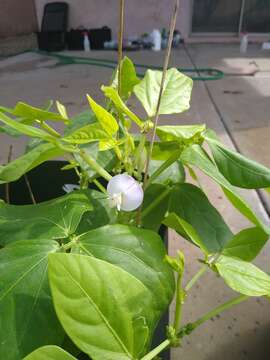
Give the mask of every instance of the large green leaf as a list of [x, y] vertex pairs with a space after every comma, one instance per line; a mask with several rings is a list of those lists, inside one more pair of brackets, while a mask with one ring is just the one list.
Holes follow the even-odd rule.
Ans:
[[0, 166], [0, 184], [3, 183], [15, 181], [19, 179], [23, 175], [32, 169], [36, 167], [42, 163], [48, 160], [61, 156], [64, 152], [53, 144], [49, 144], [45, 143], [46, 144], [41, 144], [35, 147], [22, 156], [4, 166]]
[[61, 344], [64, 338], [64, 333], [62, 328], [58, 321], [54, 310], [50, 293], [47, 275], [47, 264], [48, 254], [58, 251], [59, 245], [55, 242], [51, 240], [43, 240], [37, 241], [23, 241], [15, 242], [0, 250], [0, 339], [0, 353], [2, 359], [15, 360], [21, 359], [26, 355], [38, 347], [47, 344]]
[[[188, 109], [189, 105], [193, 82], [192, 79], [181, 73], [176, 68], [172, 68], [167, 71], [160, 105], [159, 114], [167, 114], [180, 113]], [[153, 117], [156, 112], [162, 77], [162, 72], [155, 70], [147, 70], [145, 76], [141, 82], [134, 87], [134, 92], [144, 107], [149, 117]]]
[[222, 255], [218, 259], [215, 265], [220, 275], [224, 280], [229, 287], [238, 292], [248, 296], [261, 296], [270, 294], [270, 276], [258, 268], [254, 265], [248, 262], [234, 258]]
[[93, 209], [92, 205], [86, 192], [77, 191], [61, 197], [35, 205], [10, 205], [3, 202], [0, 203], [0, 244], [3, 245], [19, 240], [50, 239], [54, 239], [65, 238], [74, 233], [82, 217], [83, 213]]
[[152, 184], [145, 190], [143, 203], [141, 216], [142, 220], [142, 226], [151, 230], [158, 231], [161, 225], [166, 213], [168, 209], [169, 200], [170, 196], [170, 189], [166, 186], [162, 184]]
[[233, 235], [229, 228], [221, 216], [215, 208], [209, 201], [206, 196], [201, 190], [201, 189], [191, 184], [186, 183], [184, 184], [179, 184], [172, 189], [168, 212], [176, 214], [182, 219], [193, 227], [207, 250], [211, 253], [220, 252], [224, 247], [227, 242], [231, 239]]
[[259, 253], [267, 241], [268, 240], [268, 236], [261, 228], [257, 227], [248, 228], [241, 231], [232, 238], [226, 245], [222, 253], [227, 256], [236, 257], [241, 259], [245, 261], [251, 261], [256, 258]]
[[62, 349], [56, 346], [50, 345], [49, 345], [37, 349], [23, 359], [24, 360], [76, 360], [75, 358]]
[[59, 114], [41, 109], [32, 106], [22, 102], [18, 102], [12, 112], [13, 115], [32, 120], [43, 120], [41, 121], [49, 120], [60, 121], [64, 121], [68, 120], [67, 117], [64, 117], [63, 114]]
[[150, 327], [153, 321], [152, 296], [148, 289], [136, 278], [120, 268], [105, 261], [88, 256], [73, 254], [54, 254], [49, 257], [49, 275], [52, 294], [57, 314], [65, 330], [74, 343], [84, 352], [96, 360], [119, 360], [138, 359], [143, 354], [145, 346], [148, 340]]
[[85, 144], [101, 140], [105, 140], [108, 139], [108, 135], [99, 123], [94, 123], [82, 127], [69, 134], [69, 135], [62, 138], [63, 141], [74, 144]]
[[181, 160], [186, 163], [195, 166], [203, 171], [207, 175], [213, 179], [216, 183], [220, 184], [226, 196], [235, 208], [239, 210], [244, 216], [257, 226], [261, 227], [266, 233], [270, 234], [270, 229], [261, 221], [250, 207], [242, 198], [236, 191], [232, 185], [227, 181], [210, 159], [204, 151], [199, 145], [194, 145], [186, 148], [181, 155]]
[[104, 92], [105, 96], [109, 98], [114, 104], [118, 110], [119, 110], [125, 114], [141, 128], [143, 127], [143, 122], [139, 119], [137, 115], [132, 112], [126, 105], [121, 98], [116, 90], [112, 87], [110, 87], [102, 86], [102, 91]]
[[[129, 98], [133, 90], [134, 86], [138, 84], [141, 80], [137, 77], [135, 67], [132, 61], [126, 56], [122, 59], [121, 64], [121, 94], [121, 98], [125, 99], [125, 100]], [[118, 79], [119, 75], [118, 72], [118, 68], [113, 79], [112, 86], [117, 89], [118, 89]]]
[[134, 276], [144, 284], [150, 291], [153, 296], [153, 305], [152, 310], [155, 312], [157, 320], [167, 308], [173, 298], [174, 290], [174, 277], [171, 268], [163, 261], [165, 257], [166, 253], [164, 245], [159, 235], [155, 232], [131, 226], [121, 225], [110, 225], [98, 228], [80, 236], [77, 242], [81, 252], [98, 258], [120, 267]]
[[224, 147], [222, 144], [216, 141], [208, 141], [216, 164], [219, 170], [228, 181], [233, 185], [242, 188], [256, 189], [261, 188], [270, 187], [270, 169], [256, 162], [251, 160], [236, 152]]
[[206, 128], [204, 124], [199, 124], [201, 125], [170, 125], [158, 126], [157, 129], [157, 134], [159, 137], [161, 141], [181, 141], [185, 143], [191, 140], [195, 141], [197, 137], [199, 139], [202, 133], [205, 129]]
[[2, 122], [11, 128], [21, 133], [22, 134], [32, 137], [40, 138], [44, 140], [50, 141], [54, 141], [55, 139], [54, 137], [50, 135], [45, 131], [36, 127], [29, 125], [23, 123], [12, 119], [10, 118], [6, 115], [0, 112], [0, 122]]
[[106, 132], [107, 134], [111, 136], [115, 134], [118, 130], [118, 124], [116, 120], [113, 116], [112, 114], [111, 114], [101, 106], [94, 101], [88, 94], [87, 98], [92, 109], [95, 115], [101, 126]]
[[118, 214], [116, 209], [109, 206], [108, 198], [105, 194], [95, 190], [90, 190], [87, 194], [91, 204], [92, 204], [94, 211], [84, 213], [78, 226], [76, 230], [76, 235], [82, 234], [105, 225], [116, 223]]

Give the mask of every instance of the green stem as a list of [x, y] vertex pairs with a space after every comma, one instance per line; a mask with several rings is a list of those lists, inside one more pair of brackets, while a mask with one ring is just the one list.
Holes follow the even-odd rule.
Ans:
[[176, 333], [177, 333], [179, 329], [181, 321], [182, 313], [183, 298], [182, 279], [182, 272], [181, 274], [179, 273], [177, 277], [176, 292], [176, 304], [175, 308], [174, 327]]
[[170, 193], [171, 189], [169, 187], [161, 193], [158, 197], [156, 197], [154, 201], [152, 201], [150, 205], [142, 211], [141, 215], [141, 219], [142, 218], [148, 215], [158, 204]]
[[96, 162], [97, 161], [88, 154], [86, 154], [84, 150], [80, 150], [79, 155], [80, 153], [81, 158], [94, 170], [102, 177], [108, 181], [112, 178], [112, 176]]
[[177, 150], [179, 151], [176, 151], [160, 166], [150, 177], [147, 181], [145, 187], [146, 189], [164, 170], [165, 170], [177, 160], [181, 154], [182, 150]]
[[55, 137], [60, 138], [61, 136], [58, 132], [51, 127], [43, 121], [36, 121], [40, 124], [41, 128], [43, 128], [45, 130], [51, 135]]
[[[207, 313], [201, 317], [196, 321], [188, 324], [183, 327], [182, 328], [178, 334], [182, 337], [189, 334], [199, 326], [210, 319], [219, 314], [235, 305], [236, 305], [248, 299], [249, 297], [245, 295], [241, 295], [239, 296], [234, 298], [215, 308]], [[188, 329], [188, 331], [182, 331], [186, 329]]]
[[205, 263], [199, 270], [191, 279], [187, 284], [185, 288], [185, 291], [189, 291], [192, 287], [200, 278], [203, 274], [207, 271], [208, 267]]
[[93, 182], [97, 187], [99, 190], [105, 194], [107, 194], [107, 191], [100, 182], [96, 179], [94, 179]]
[[165, 349], [170, 345], [170, 341], [168, 339], [164, 341], [159, 345], [155, 348], [142, 358], [140, 359], [143, 360], [150, 360], [157, 356], [157, 355]]

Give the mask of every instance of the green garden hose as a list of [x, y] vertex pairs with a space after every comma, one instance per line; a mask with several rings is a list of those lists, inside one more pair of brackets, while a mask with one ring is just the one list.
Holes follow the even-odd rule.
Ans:
[[[63, 55], [58, 53], [48, 52], [37, 50], [37, 53], [41, 54], [55, 58], [59, 61], [55, 66], [59, 66], [75, 64], [91, 65], [113, 69], [117, 66], [117, 61], [105, 59], [87, 58], [83, 57]], [[196, 73], [190, 76], [193, 80], [198, 81], [198, 80], [203, 81], [221, 80], [224, 76], [224, 73], [218, 69], [208, 68], [178, 68], [178, 70], [189, 75], [189, 74]], [[153, 65], [137, 64], [136, 62], [134, 67], [146, 70], [147, 68], [158, 70], [162, 70], [162, 67]], [[144, 73], [140, 73], [136, 74], [140, 77], [144, 77]]]

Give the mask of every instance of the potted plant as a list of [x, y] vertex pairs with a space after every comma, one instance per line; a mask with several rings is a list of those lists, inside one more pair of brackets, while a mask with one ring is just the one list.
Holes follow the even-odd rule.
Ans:
[[[84, 356], [96, 360], [158, 359], [165, 349], [181, 345], [181, 340], [210, 318], [252, 296], [270, 296], [270, 276], [251, 263], [266, 243], [270, 232], [269, 227], [261, 221], [237, 191], [235, 187], [251, 189], [270, 188], [270, 170], [225, 147], [214, 132], [202, 124], [196, 125], [158, 126], [159, 116], [180, 113], [188, 109], [192, 88], [192, 80], [175, 69], [167, 69], [178, 7], [177, 0], [172, 17], [166, 57], [163, 72], [148, 70], [142, 80], [138, 79], [133, 63], [119, 51], [119, 64], [110, 85], [101, 87], [106, 99], [104, 107], [87, 95], [91, 111], [70, 119], [64, 106], [56, 101], [57, 111], [36, 108], [20, 102], [13, 109], [0, 107], [1, 131], [14, 135], [23, 134], [32, 138], [24, 155], [0, 168], [0, 182], [5, 185], [6, 201], [0, 201], [0, 350], [1, 358], [11, 360], [63, 360], [80, 359]], [[190, 290], [206, 271], [213, 271], [238, 295], [186, 325], [181, 322], [185, 300]], [[65, 185], [66, 194], [37, 204], [32, 179], [25, 174], [47, 161], [62, 156], [67, 160], [61, 171], [77, 175], [78, 186]], [[221, 187], [232, 206], [250, 221], [251, 226], [234, 235], [199, 184], [195, 169], [200, 169]], [[184, 285], [182, 281], [185, 264], [184, 254], [179, 250], [175, 258], [168, 256], [159, 232], [162, 224], [177, 231], [182, 237], [201, 250], [201, 269]], [[33, 205], [9, 205], [13, 182], [24, 177]], [[152, 345], [153, 335], [159, 321], [175, 295], [175, 318], [167, 324], [165, 337], [157, 346]], [[135, 95], [146, 111], [146, 118], [142, 119], [129, 109], [127, 102], [131, 95]], [[63, 134], [58, 133], [48, 121], [61, 121], [67, 125]], [[45, 173], [42, 193], [52, 187]], [[123, 32], [123, 0], [121, 8], [120, 45]], [[192, 184], [186, 181], [186, 171], [194, 178]], [[134, 135], [130, 129], [132, 123], [138, 128]]]

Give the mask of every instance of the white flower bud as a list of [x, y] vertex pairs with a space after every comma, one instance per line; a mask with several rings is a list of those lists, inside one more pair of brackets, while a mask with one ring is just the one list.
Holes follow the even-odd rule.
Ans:
[[138, 208], [142, 204], [144, 193], [143, 195], [143, 190], [141, 185], [132, 177], [126, 174], [122, 174], [112, 177], [107, 186], [108, 196], [109, 194], [110, 207], [117, 207], [118, 210], [128, 211], [132, 211]]

